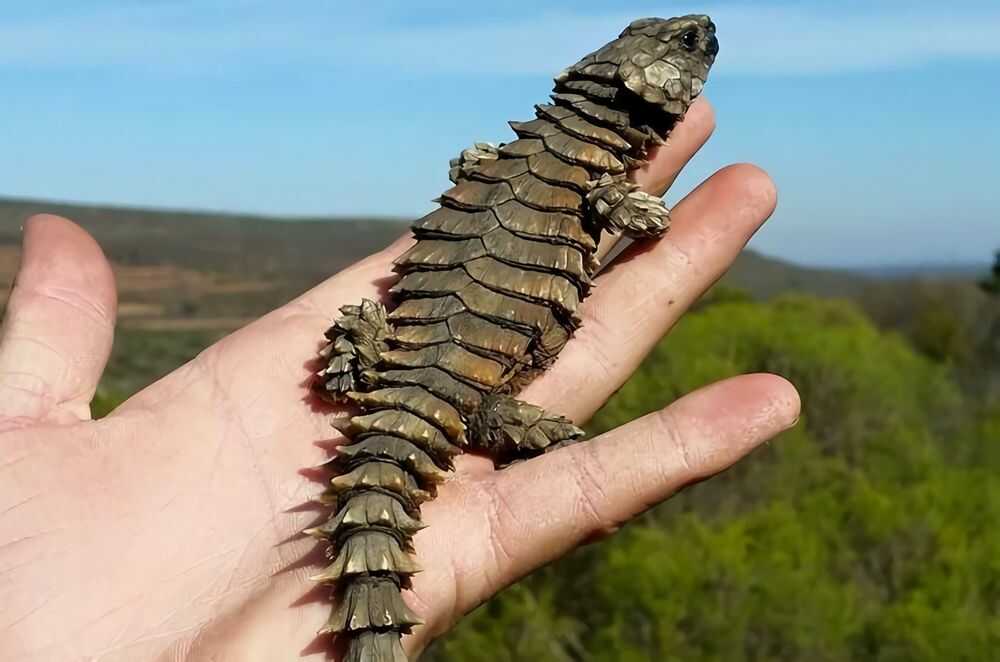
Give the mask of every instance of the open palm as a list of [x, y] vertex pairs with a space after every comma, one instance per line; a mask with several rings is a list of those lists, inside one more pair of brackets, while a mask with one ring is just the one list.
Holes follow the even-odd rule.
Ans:
[[[194, 360], [133, 397], [104, 420], [91, 421], [89, 405], [112, 344], [116, 296], [110, 267], [94, 241], [74, 224], [54, 217], [35, 217], [26, 226], [22, 265], [9, 304], [0, 345], [0, 659], [30, 662], [46, 660], [268, 660], [327, 655], [325, 642], [313, 640], [327, 613], [326, 593], [308, 581], [318, 559], [313, 541], [295, 535], [319, 515], [308, 504], [322, 488], [304, 468], [321, 463], [338, 438], [329, 425], [330, 411], [309, 396], [306, 386], [320, 337], [340, 306], [379, 295], [391, 261], [411, 240], [402, 239], [207, 349]], [[719, 471], [797, 420], [798, 398], [790, 384], [775, 376], [753, 374], [710, 386], [603, 436], [497, 472], [485, 458], [459, 457], [456, 474], [423, 509], [428, 528], [414, 540], [423, 570], [405, 599], [427, 623], [405, 641], [414, 653], [498, 590], [582, 543], [608, 533], [685, 485]], [[550, 370], [524, 391], [523, 398], [582, 423], [620, 386], [681, 313], [722, 274], [773, 208], [776, 195], [767, 176], [752, 166], [733, 166], [716, 174], [674, 208], [674, 229], [660, 242], [632, 246], [601, 277], [582, 310], [584, 326]], [[714, 128], [710, 106], [701, 100], [638, 180], [648, 192], [662, 193]]]

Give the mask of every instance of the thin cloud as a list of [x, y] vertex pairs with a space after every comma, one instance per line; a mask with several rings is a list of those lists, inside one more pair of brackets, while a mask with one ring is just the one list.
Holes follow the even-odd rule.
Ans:
[[[581, 55], [580, 46], [603, 44], [634, 16], [621, 14], [594, 15], [546, 13], [527, 19], [415, 27], [386, 25], [387, 16], [348, 15], [338, 9], [285, 11], [272, 4], [246, 0], [202, 4], [175, 3], [107, 7], [99, 11], [29, 18], [0, 25], [0, 67], [63, 70], [109, 68], [185, 74], [234, 73], [260, 67], [321, 67], [328, 70], [378, 68], [413, 76], [460, 74], [505, 75], [551, 75]], [[708, 9], [719, 26], [723, 48], [716, 75], [770, 76], [827, 74], [884, 70], [959, 59], [1000, 60], [1000, 10], [977, 6], [964, 10], [960, 20], [944, 16], [939, 8], [908, 9], [897, 4], [891, 10], [846, 9], [843, 5], [808, 11], [791, 5], [719, 5]], [[676, 13], [697, 9], [693, 3], [682, 3]]]

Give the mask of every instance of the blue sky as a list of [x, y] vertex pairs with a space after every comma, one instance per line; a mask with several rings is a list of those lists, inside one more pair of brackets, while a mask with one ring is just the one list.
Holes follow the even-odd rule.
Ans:
[[704, 12], [716, 19], [722, 50], [706, 92], [717, 108], [718, 133], [667, 197], [672, 202], [717, 168], [734, 161], [753, 161], [770, 171], [781, 191], [780, 211], [753, 243], [760, 251], [807, 264], [849, 265], [986, 261], [1000, 236], [1000, 7], [995, 1], [765, 2], [554, 2], [515, 0], [503, 3], [370, 1], [282, 3], [266, 0], [58, 0], [39, 3], [3, 3], [0, 13], [0, 194], [87, 202], [242, 211], [286, 215], [372, 214], [415, 217], [433, 208], [430, 201], [447, 185], [447, 160], [473, 140], [508, 140], [507, 120], [530, 117], [531, 104], [545, 100], [555, 72], [617, 35], [626, 22], [640, 16]]

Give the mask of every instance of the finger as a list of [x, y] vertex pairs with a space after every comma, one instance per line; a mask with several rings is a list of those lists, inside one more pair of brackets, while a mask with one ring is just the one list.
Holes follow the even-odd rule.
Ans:
[[[617, 258], [611, 269], [597, 278], [594, 291], [581, 308], [582, 325], [552, 368], [525, 389], [521, 397], [581, 422], [589, 418], [624, 382], [683, 312], [727, 270], [752, 235], [773, 212], [777, 196], [770, 178], [764, 172], [750, 165], [731, 166], [714, 175], [675, 207], [673, 228], [662, 240], [634, 245]], [[575, 397], [564, 398], [570, 391]]]
[[[671, 133], [666, 143], [651, 150], [648, 163], [632, 173], [633, 180], [647, 193], [662, 197], [672, 185], [683, 168], [711, 136], [715, 128], [715, 118], [713, 109], [707, 99], [701, 97], [692, 104], [683, 120]], [[601, 240], [597, 253], [598, 260], [603, 260], [623, 239], [618, 235], [605, 235]]]
[[649, 163], [633, 172], [633, 179], [645, 192], [658, 196], [663, 196], [673, 184], [680, 172], [697, 152], [710, 138], [716, 127], [714, 111], [710, 103], [704, 97], [700, 97], [690, 107], [683, 120], [670, 135], [665, 144], [651, 149]]
[[0, 425], [13, 425], [42, 419], [63, 422], [90, 418], [89, 405], [111, 349], [117, 298], [111, 267], [97, 243], [80, 227], [60, 217], [43, 215], [30, 218], [25, 225], [21, 265], [9, 300], [0, 338]]
[[765, 441], [796, 423], [801, 402], [792, 384], [774, 375], [758, 374], [730, 379], [696, 391], [667, 407], [589, 441], [574, 445], [494, 474], [494, 512], [489, 540], [502, 541], [503, 553], [494, 555], [501, 567], [484, 574], [484, 581], [499, 582], [500, 586], [480, 585], [476, 590], [487, 591], [469, 599], [487, 595], [540, 566], [567, 553], [582, 542], [615, 531], [622, 524], [686, 486], [724, 470]]

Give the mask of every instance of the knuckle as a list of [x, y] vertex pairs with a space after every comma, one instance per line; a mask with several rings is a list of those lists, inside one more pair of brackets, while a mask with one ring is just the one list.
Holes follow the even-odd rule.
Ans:
[[507, 532], [518, 520], [506, 496], [501, 488], [494, 484], [486, 492], [488, 507], [488, 529], [489, 551], [494, 572], [490, 574], [494, 579], [504, 575], [504, 569], [510, 566], [514, 557], [506, 542]]
[[80, 292], [67, 288], [40, 287], [34, 291], [35, 295], [45, 300], [64, 306], [73, 310], [101, 326], [109, 327], [114, 325], [114, 312], [110, 310], [100, 302]]
[[[690, 435], [686, 434], [676, 416], [669, 407], [656, 413], [655, 436], [665, 438], [666, 447], [674, 461], [666, 463], [663, 471], [668, 472], [676, 471], [676, 466], [679, 465], [680, 472], [685, 479], [697, 476], [701, 473], [699, 467], [701, 463], [691, 443]], [[657, 447], [662, 447], [663, 441], [657, 443]]]
[[608, 475], [604, 468], [593, 444], [585, 443], [580, 446], [580, 452], [574, 455], [570, 470], [576, 490], [575, 497], [585, 522], [585, 536], [589, 539], [605, 537], [617, 531], [621, 526], [621, 521], [611, 513], [608, 506], [609, 500], [606, 487]]

